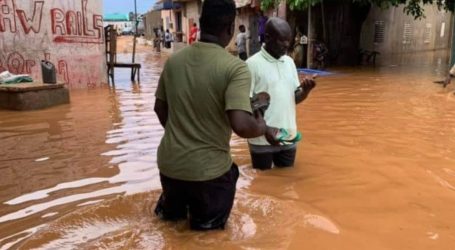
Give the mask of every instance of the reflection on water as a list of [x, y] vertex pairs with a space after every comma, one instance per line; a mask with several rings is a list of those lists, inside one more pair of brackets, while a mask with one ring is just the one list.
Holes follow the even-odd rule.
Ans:
[[431, 82], [442, 78], [447, 70], [446, 58], [436, 53], [389, 59], [376, 68], [339, 69], [340, 74], [320, 79], [319, 84], [307, 101], [298, 107], [298, 124], [305, 137], [299, 148], [295, 168], [259, 172], [252, 170], [245, 140], [234, 136], [231, 142], [232, 152], [241, 172], [236, 200], [227, 229], [208, 233], [190, 232], [186, 222], [172, 223], [160, 221], [151, 213], [160, 191], [159, 178], [156, 162], [156, 150], [163, 131], [153, 111], [154, 94], [164, 58], [149, 54], [140, 54], [139, 59], [143, 64], [142, 83], [129, 83], [129, 70], [116, 70], [116, 87], [91, 90], [72, 90], [71, 104], [40, 111], [24, 112], [0, 111], [0, 249], [18, 248], [69, 249], [211, 249], [215, 247], [225, 249], [379, 249], [452, 249], [455, 242], [455, 166], [455, 96], [451, 94], [455, 87], [444, 88]]

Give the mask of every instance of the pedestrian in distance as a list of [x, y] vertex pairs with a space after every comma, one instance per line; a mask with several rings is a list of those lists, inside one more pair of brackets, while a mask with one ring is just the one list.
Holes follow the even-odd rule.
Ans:
[[197, 24], [195, 23], [193, 23], [193, 25], [190, 30], [189, 43], [190, 45], [196, 41], [197, 41], [197, 35], [198, 31]]
[[244, 25], [240, 25], [239, 28], [239, 32], [236, 38], [236, 43], [238, 54], [240, 59], [244, 61], [248, 58], [246, 45], [247, 41], [247, 38], [246, 29]]
[[167, 48], [171, 48], [171, 44], [173, 40], [172, 35], [169, 30], [170, 29], [166, 29], [165, 36], [164, 34], [165, 47]]

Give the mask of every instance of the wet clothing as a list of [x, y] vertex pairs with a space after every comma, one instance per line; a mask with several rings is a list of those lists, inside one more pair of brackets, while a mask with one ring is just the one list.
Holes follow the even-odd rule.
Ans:
[[226, 111], [231, 110], [241, 110], [252, 113], [249, 95], [251, 76], [245, 63], [228, 53], [225, 49], [218, 45], [210, 43], [197, 42], [172, 55], [166, 63], [160, 78], [156, 94], [156, 98], [166, 102], [168, 107], [168, 117], [165, 127], [165, 132], [158, 149], [157, 160], [160, 172], [163, 191], [155, 212], [164, 219], [174, 219], [185, 218], [189, 211], [191, 228], [202, 230], [223, 228], [232, 207], [238, 175], [238, 170], [233, 161], [230, 154], [230, 140], [232, 131]]
[[156, 97], [168, 103], [168, 118], [165, 129], [165, 133], [158, 148], [157, 160], [160, 171], [165, 176], [181, 180], [192, 181], [205, 181], [219, 177], [228, 171], [233, 162], [230, 153], [230, 140], [232, 131], [226, 111], [231, 110], [243, 110], [251, 113], [251, 106], [249, 96], [251, 76], [245, 63], [228, 53], [225, 49], [218, 45], [209, 43], [197, 42], [178, 52], [168, 59], [160, 78]]
[[[297, 132], [296, 115], [295, 90], [301, 85], [298, 76], [295, 64], [292, 58], [286, 55], [282, 56], [281, 58], [277, 59], [272, 56], [262, 47], [261, 51], [257, 53], [248, 59], [247, 63], [252, 75], [251, 96], [255, 93], [266, 92], [270, 95], [270, 104], [264, 115], [264, 119], [268, 126], [285, 129], [292, 133]], [[273, 162], [276, 167], [287, 167], [294, 165], [295, 155], [295, 144], [278, 146], [271, 146], [267, 141], [264, 135], [256, 138], [248, 139], [253, 168], [264, 169], [270, 169]]]
[[[266, 92], [270, 95], [270, 105], [264, 114], [264, 118], [268, 126], [285, 129], [294, 133], [297, 131], [296, 118], [295, 90], [300, 86], [298, 75], [293, 59], [286, 55], [276, 59], [269, 54], [263, 47], [260, 51], [248, 59], [247, 64], [251, 72], [252, 77], [251, 92], [250, 94], [252, 97], [253, 93]], [[265, 136], [249, 139], [248, 142], [254, 145], [270, 145], [265, 138]]]
[[163, 191], [155, 209], [155, 213], [164, 220], [177, 220], [186, 219], [189, 211], [190, 217], [190, 227], [195, 230], [224, 229], [226, 223], [233, 205], [233, 202], [236, 190], [236, 185], [239, 175], [239, 171], [237, 166], [233, 164], [229, 171], [221, 176], [212, 180], [198, 182], [177, 180], [160, 174]]
[[253, 168], [263, 170], [272, 169], [272, 162], [275, 167], [289, 167], [294, 165], [295, 158], [296, 154], [296, 148], [295, 144], [293, 145], [277, 146], [259, 146], [250, 144], [250, 151]]

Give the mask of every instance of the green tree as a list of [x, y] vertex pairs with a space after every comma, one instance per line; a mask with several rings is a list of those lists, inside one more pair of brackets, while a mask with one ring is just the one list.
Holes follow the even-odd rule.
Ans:
[[[423, 6], [428, 5], [437, 4], [438, 8], [453, 12], [455, 9], [455, 1], [451, 0], [352, 0], [353, 3], [356, 3], [368, 5], [375, 5], [382, 8], [396, 7], [402, 4], [405, 5], [404, 10], [406, 14], [414, 16], [416, 19], [419, 18], [425, 17], [424, 12]], [[313, 6], [321, 2], [321, 0], [286, 0], [288, 5], [291, 10], [300, 10], [308, 8], [309, 6]], [[261, 8], [264, 10], [275, 7], [281, 1], [277, 0], [261, 0]]]

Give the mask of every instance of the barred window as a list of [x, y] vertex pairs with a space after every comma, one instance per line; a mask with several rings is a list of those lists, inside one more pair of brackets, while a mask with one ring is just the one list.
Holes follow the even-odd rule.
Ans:
[[374, 43], [383, 43], [384, 41], [385, 32], [385, 28], [384, 21], [377, 21], [375, 22], [374, 35]]

